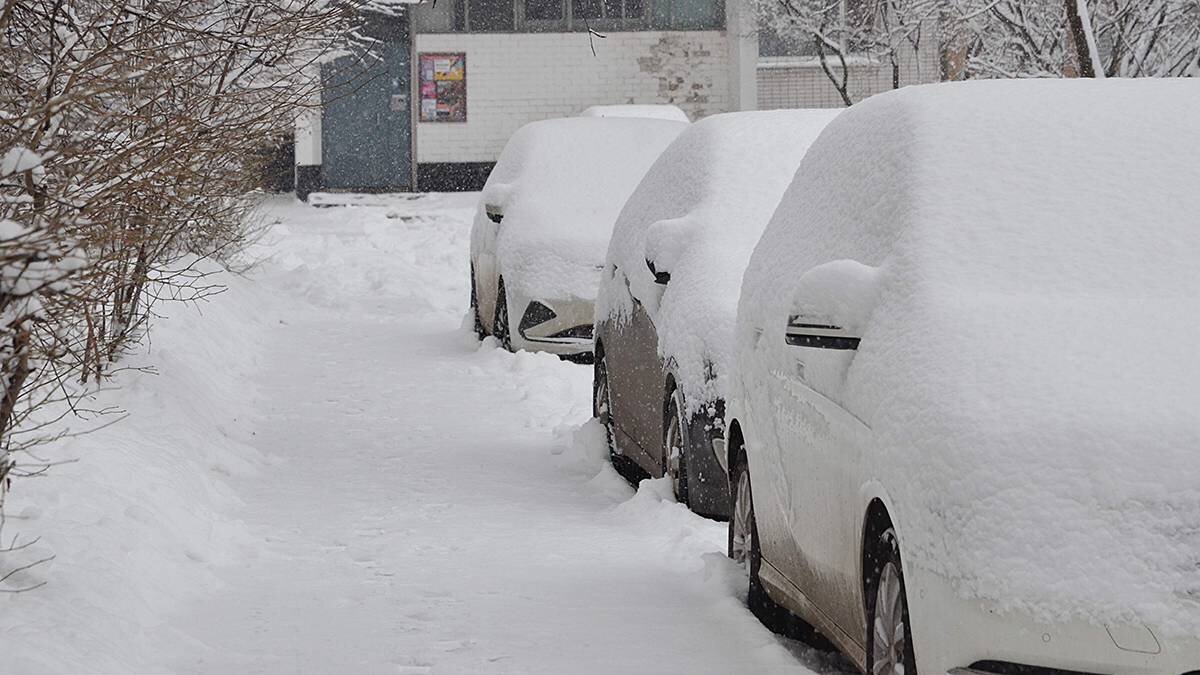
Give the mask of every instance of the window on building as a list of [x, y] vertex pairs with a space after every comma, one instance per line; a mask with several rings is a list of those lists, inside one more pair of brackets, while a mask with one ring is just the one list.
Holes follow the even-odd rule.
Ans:
[[524, 0], [524, 17], [526, 21], [549, 22], [562, 23], [565, 19], [565, 5], [564, 0]]
[[515, 27], [515, 6], [513, 0], [466, 0], [467, 11], [466, 18], [466, 23], [471, 32], [500, 32], [513, 31]]
[[571, 9], [572, 27], [576, 30], [586, 30], [587, 28], [611, 30], [630, 30], [644, 27], [644, 12], [642, 0], [572, 0]]
[[429, 32], [452, 30], [456, 32], [497, 32], [526, 31], [531, 32], [592, 29], [614, 31], [653, 30], [718, 30], [724, 27], [724, 0], [444, 0], [440, 3], [422, 3], [417, 11], [429, 15], [418, 21]]
[[573, 0], [572, 7], [572, 16], [574, 19], [597, 20], [603, 17], [602, 4], [601, 0]]
[[665, 29], [682, 30], [709, 30], [724, 27], [724, 0], [654, 0], [653, 4], [656, 24]]

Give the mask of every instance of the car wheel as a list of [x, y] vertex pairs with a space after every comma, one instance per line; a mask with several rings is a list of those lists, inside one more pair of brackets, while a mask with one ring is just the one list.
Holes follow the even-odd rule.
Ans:
[[507, 299], [505, 287], [503, 279], [499, 279], [497, 297], [493, 328], [493, 333], [505, 350], [512, 352], [513, 348], [509, 327]]
[[913, 675], [917, 673], [911, 635], [911, 630], [902, 568], [898, 542], [893, 528], [888, 528], [881, 536], [878, 568], [870, 588], [874, 591], [868, 594], [867, 672], [873, 675]]
[[470, 274], [470, 309], [473, 320], [473, 329], [475, 334], [478, 339], [482, 340], [487, 334], [482, 322], [479, 312], [475, 272], [472, 264]]
[[747, 460], [743, 452], [734, 465], [731, 479], [732, 509], [728, 533], [728, 555], [745, 570], [749, 582], [747, 599], [750, 610], [773, 632], [786, 632], [786, 611], [770, 599], [760, 580], [761, 556], [753, 500], [753, 494]]
[[676, 386], [670, 394], [665, 415], [663, 450], [663, 475], [670, 478], [676, 502], [690, 506], [688, 496], [686, 437], [688, 426], [684, 419], [685, 409], [682, 399], [682, 394]]
[[732, 468], [730, 484], [731, 493], [731, 510], [728, 529], [728, 556], [745, 569], [749, 582], [747, 600], [748, 608], [769, 630], [801, 641], [815, 648], [825, 651], [834, 651], [834, 646], [809, 624], [772, 600], [761, 582], [760, 573], [762, 560], [753, 500], [753, 493], [746, 455], [740, 452]]
[[615, 470], [630, 483], [635, 482], [635, 464], [631, 459], [617, 452], [615, 441], [615, 431], [612, 413], [610, 384], [607, 373], [607, 364], [603, 353], [598, 353], [594, 361], [593, 404], [593, 416], [604, 426], [610, 461]]

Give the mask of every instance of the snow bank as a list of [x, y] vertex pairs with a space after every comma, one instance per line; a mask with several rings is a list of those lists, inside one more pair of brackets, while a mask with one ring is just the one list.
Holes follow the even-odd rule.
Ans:
[[626, 104], [622, 105], [607, 105], [591, 106], [580, 113], [580, 117], [626, 117], [659, 119], [686, 122], [690, 121], [686, 113], [677, 106], [661, 104]]
[[[259, 339], [265, 320], [256, 310], [261, 300], [246, 280], [224, 275], [230, 291], [200, 305], [162, 304], [148, 352], [128, 358], [129, 368], [155, 368], [159, 374], [129, 370], [114, 378], [119, 390], [100, 394], [91, 407], [116, 406], [130, 413], [127, 418], [99, 431], [55, 443], [39, 452], [49, 461], [78, 461], [54, 467], [45, 477], [16, 482], [6, 505], [5, 540], [19, 533], [21, 541], [42, 537], [32, 549], [0, 556], [5, 570], [51, 555], [54, 561], [11, 578], [6, 587], [44, 586], [28, 593], [0, 596], [5, 606], [0, 615], [0, 630], [5, 636], [4, 671], [27, 673], [99, 673], [152, 672], [161, 666], [156, 657], [162, 641], [186, 639], [162, 626], [163, 618], [183, 601], [200, 596], [219, 585], [212, 566], [230, 564], [256, 554], [257, 546], [230, 514], [241, 502], [224, 481], [231, 476], [255, 474], [262, 459], [250, 445], [251, 421], [246, 415], [257, 392], [248, 383], [263, 349]], [[86, 422], [72, 422], [75, 431], [90, 427]]]
[[[641, 301], [654, 322], [659, 338], [659, 353], [673, 370], [690, 413], [724, 396], [732, 352], [733, 330], [742, 275], [754, 246], [810, 144], [839, 110], [787, 110], [783, 111], [733, 113], [709, 117], [688, 127], [657, 160], [619, 215], [611, 241], [596, 310], [596, 321], [624, 321], [630, 317], [629, 293]], [[658, 270], [671, 272], [671, 282], [664, 288], [656, 283], [645, 262], [653, 259]]]
[[[527, 297], [594, 299], [604, 252], [619, 210], [657, 156], [687, 125], [666, 120], [567, 118], [533, 122], [517, 131], [506, 146], [483, 191], [472, 234], [472, 257], [485, 247], [491, 232], [497, 232], [495, 250], [505, 282]], [[485, 205], [502, 207], [504, 218], [498, 228], [488, 220]]]
[[739, 377], [732, 394], [740, 400], [771, 376], [770, 368], [795, 361], [781, 334], [808, 270], [842, 259], [878, 268], [879, 296], [843, 378], [821, 389], [873, 428], [868, 464], [890, 491], [906, 560], [950, 578], [961, 594], [1044, 619], [1141, 620], [1170, 635], [1200, 632], [1200, 364], [1194, 346], [1200, 339], [1200, 85], [1192, 81], [987, 81], [911, 88], [872, 98], [843, 114], [812, 147], [755, 251], [745, 277], [737, 328]]
[[[690, 641], [711, 630], [719, 645], [738, 645], [734, 652], [747, 672], [780, 673], [849, 673], [854, 669], [839, 656], [819, 651], [768, 632], [746, 606], [747, 580], [745, 570], [726, 556], [727, 524], [702, 518], [675, 501], [669, 479], [643, 479], [634, 490], [616, 473], [608, 459], [608, 446], [603, 426], [594, 418], [581, 426], [563, 427], [556, 431], [561, 446], [556, 450], [561, 462], [591, 479], [586, 482], [587, 490], [608, 506], [593, 518], [600, 527], [610, 527], [621, 535], [610, 544], [615, 547], [626, 547], [631, 540], [639, 543], [628, 551], [629, 563], [652, 575], [660, 568], [666, 571], [666, 584], [673, 588], [667, 600], [676, 623], [665, 629], [662, 637], [668, 640], [690, 629]], [[683, 668], [673, 661], [663, 672]], [[700, 652], [692, 646], [686, 653], [694, 658]], [[682, 622], [697, 623], [689, 629]], [[618, 620], [630, 621], [628, 615]]]

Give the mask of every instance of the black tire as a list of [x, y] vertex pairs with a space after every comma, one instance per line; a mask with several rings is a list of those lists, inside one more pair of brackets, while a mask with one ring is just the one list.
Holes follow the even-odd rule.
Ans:
[[[687, 459], [689, 443], [689, 426], [684, 418], [683, 408], [679, 405], [682, 394], [673, 386], [668, 392], [666, 408], [664, 412], [663, 441], [663, 475], [672, 479], [674, 495], [677, 502], [692, 508], [689, 497], [688, 480], [688, 464]], [[676, 443], [678, 447], [678, 461], [673, 467], [671, 457]]]
[[[771, 631], [797, 640], [824, 651], [834, 651], [833, 645], [811, 625], [771, 599], [761, 581], [760, 574], [762, 558], [753, 502], [753, 493], [749, 478], [748, 461], [744, 452], [739, 452], [730, 473], [731, 509], [728, 532], [728, 556], [736, 561], [741, 557], [748, 573], [748, 586], [747, 605], [751, 612]], [[748, 519], [739, 518], [739, 502], [744, 495], [749, 497]], [[738, 532], [742, 525], [746, 528], [746, 537]], [[743, 479], [747, 481], [744, 490], [739, 490]]]
[[[889, 527], [881, 535], [875, 546], [874, 552], [868, 559], [872, 562], [868, 571], [869, 577], [867, 585], [867, 633], [866, 638], [867, 673], [874, 673], [881, 655], [877, 654], [878, 631], [889, 632], [894, 636], [898, 631], [903, 633], [902, 643], [895, 640], [891, 645], [879, 645], [880, 651], [886, 654], [887, 663], [880, 664], [879, 675], [916, 675], [917, 671], [911, 633], [911, 629], [899, 547], [894, 528]], [[890, 632], [882, 625], [877, 627], [877, 621], [883, 624], [892, 622], [880, 619], [880, 603], [889, 592], [885, 586], [890, 580], [892, 588], [898, 588], [898, 595], [892, 603], [892, 613], [899, 611], [902, 628], [893, 628]]]
[[634, 486], [639, 478], [636, 463], [632, 460], [616, 451], [614, 422], [612, 418], [611, 393], [607, 373], [606, 360], [602, 353], [598, 353], [594, 361], [593, 396], [593, 416], [604, 426], [605, 430], [610, 462], [616, 471]]
[[473, 329], [477, 339], [481, 340], [487, 336], [487, 334], [482, 322], [479, 311], [476, 287], [476, 279], [474, 269], [472, 264], [470, 274], [470, 309], [473, 320]]
[[493, 334], [501, 344], [504, 349], [510, 352], [513, 352], [508, 315], [508, 310], [505, 286], [503, 279], [499, 279], [493, 327]]

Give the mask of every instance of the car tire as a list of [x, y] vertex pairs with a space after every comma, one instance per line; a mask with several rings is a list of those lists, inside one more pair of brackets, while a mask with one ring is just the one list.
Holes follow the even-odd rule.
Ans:
[[487, 335], [480, 316], [478, 304], [478, 299], [476, 287], [476, 275], [472, 264], [470, 274], [470, 310], [472, 315], [474, 335], [480, 340], [484, 339]]
[[889, 528], [880, 535], [880, 540], [876, 542], [876, 554], [872, 557], [875, 562], [870, 572], [873, 576], [868, 585], [867, 604], [867, 672], [879, 675], [913, 675], [917, 673], [899, 546], [894, 528]]
[[598, 352], [594, 360], [593, 397], [593, 416], [604, 426], [610, 462], [619, 475], [632, 484], [636, 484], [637, 476], [636, 465], [633, 460], [617, 452], [615, 441], [615, 429], [612, 416], [611, 393], [607, 372], [607, 362], [602, 352]]
[[671, 480], [673, 491], [676, 501], [691, 508], [688, 487], [688, 466], [687, 457], [689, 426], [684, 418], [685, 408], [679, 388], [673, 386], [669, 392], [664, 416], [663, 439], [663, 475]]
[[513, 348], [508, 317], [508, 307], [505, 286], [502, 277], [498, 283], [497, 299], [493, 327], [493, 334], [497, 339], [505, 350], [512, 352]]
[[748, 466], [748, 461], [744, 452], [739, 452], [730, 473], [731, 507], [728, 531], [728, 556], [744, 568], [748, 577], [747, 605], [751, 612], [771, 631], [797, 640], [823, 651], [834, 651], [833, 645], [808, 623], [771, 599], [761, 581], [760, 574], [762, 560], [753, 501], [753, 493]]

